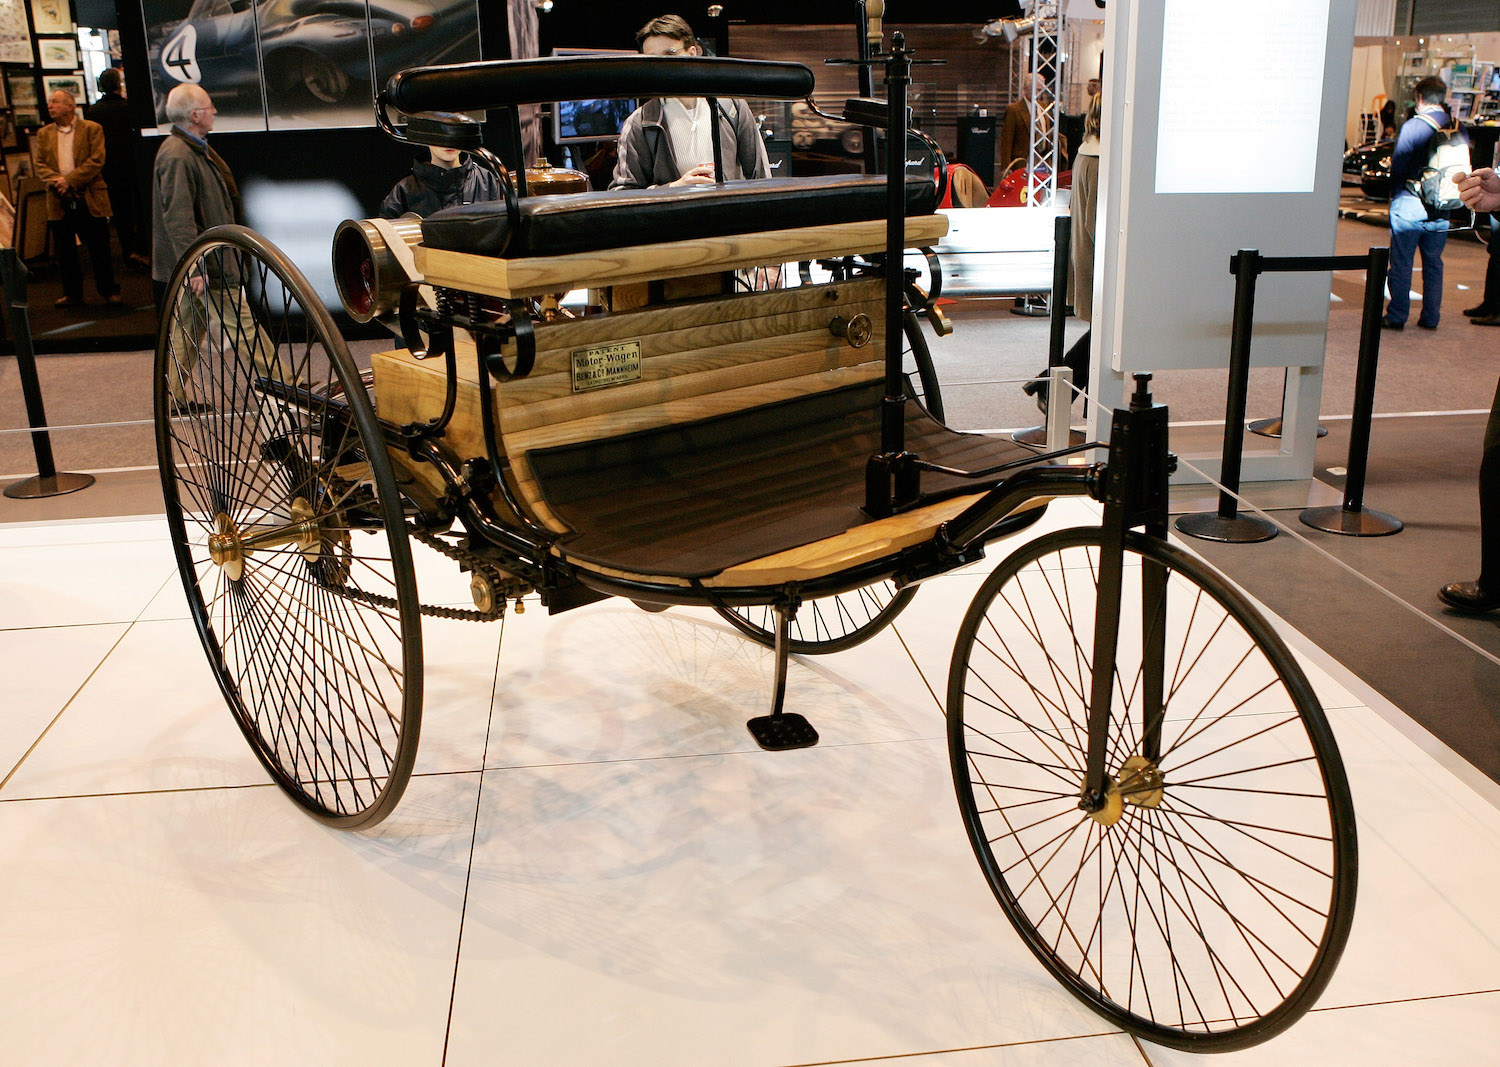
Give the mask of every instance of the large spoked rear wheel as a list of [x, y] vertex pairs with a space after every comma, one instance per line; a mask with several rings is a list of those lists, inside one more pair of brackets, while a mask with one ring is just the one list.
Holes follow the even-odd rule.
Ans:
[[913, 391], [913, 395], [938, 422], [946, 421], [938, 378], [921, 321], [915, 313], [908, 311], [903, 316], [904, 345], [903, 350], [903, 369]]
[[322, 303], [297, 269], [269, 242], [241, 226], [209, 230], [190, 248], [169, 284], [154, 366], [157, 443], [169, 528], [189, 604], [211, 666], [239, 726], [277, 783], [314, 816], [345, 829], [373, 825], [392, 811], [411, 773], [419, 732], [422, 684], [419, 609], [401, 503], [378, 427], [358, 371]]
[[[1284, 644], [1246, 600], [1198, 560], [1160, 541], [1132, 534], [1127, 542], [1118, 657], [1106, 750], [1107, 802], [1093, 813], [1082, 809], [1101, 530], [1080, 528], [1040, 538], [1002, 563], [976, 595], [956, 642], [947, 696], [950, 752], [960, 807], [977, 857], [1002, 907], [1032, 951], [1072, 993], [1111, 1021], [1150, 1041], [1196, 1051], [1223, 1051], [1255, 1044], [1285, 1029], [1312, 1005], [1330, 977], [1345, 944], [1353, 914], [1357, 859], [1352, 806], [1340, 758], [1316, 697]], [[1163, 721], [1158, 744], [1143, 735], [1142, 710], [1154, 688], [1153, 673], [1160, 680]], [[1165, 612], [1146, 611], [1144, 600], [1165, 580]]]
[[[803, 601], [791, 623], [789, 649], [792, 653], [812, 655], [834, 653], [857, 646], [885, 628], [902, 611], [915, 595], [915, 587], [898, 590], [893, 582], [886, 580], [848, 592]], [[767, 605], [739, 606], [715, 605], [719, 614], [752, 639], [768, 647], [774, 647], [776, 619], [774, 609]]]

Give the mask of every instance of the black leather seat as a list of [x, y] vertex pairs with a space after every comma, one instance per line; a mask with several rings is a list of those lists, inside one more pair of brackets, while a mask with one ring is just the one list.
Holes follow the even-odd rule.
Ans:
[[[716, 185], [654, 188], [529, 197], [519, 201], [515, 218], [509, 216], [502, 202], [462, 205], [435, 213], [422, 221], [423, 243], [430, 248], [506, 258], [522, 258], [597, 251], [628, 246], [884, 219], [886, 210], [886, 179], [882, 176], [830, 175], [741, 181]], [[936, 208], [935, 186], [931, 180], [908, 178], [906, 189], [906, 215], [930, 215]]]

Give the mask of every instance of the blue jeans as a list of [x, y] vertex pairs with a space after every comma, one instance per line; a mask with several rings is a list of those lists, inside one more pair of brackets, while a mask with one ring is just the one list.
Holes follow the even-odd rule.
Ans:
[[1440, 317], [1443, 281], [1442, 253], [1450, 224], [1446, 217], [1429, 219], [1427, 210], [1418, 197], [1404, 189], [1396, 194], [1390, 204], [1390, 226], [1391, 232], [1388, 283], [1390, 298], [1385, 320], [1394, 324], [1404, 324], [1409, 317], [1412, 268], [1416, 252], [1420, 249], [1422, 260], [1422, 311], [1418, 321], [1421, 326], [1436, 327]]

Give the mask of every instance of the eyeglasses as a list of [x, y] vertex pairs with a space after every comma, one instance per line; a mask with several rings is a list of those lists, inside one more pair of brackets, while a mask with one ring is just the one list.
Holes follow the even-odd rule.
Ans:
[[191, 114], [196, 114], [205, 111], [217, 113], [217, 108], [211, 105], [192, 109]]

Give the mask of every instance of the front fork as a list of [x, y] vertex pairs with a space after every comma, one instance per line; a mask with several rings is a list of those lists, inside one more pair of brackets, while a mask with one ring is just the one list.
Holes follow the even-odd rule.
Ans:
[[[1124, 683], [1117, 676], [1117, 652], [1123, 612], [1122, 595], [1125, 542], [1130, 529], [1142, 527], [1147, 538], [1165, 538], [1167, 529], [1167, 483], [1176, 460], [1167, 451], [1167, 408], [1153, 403], [1148, 387], [1150, 374], [1138, 374], [1128, 410], [1116, 410], [1113, 417], [1107, 475], [1101, 482], [1103, 515], [1088, 718], [1087, 760], [1080, 808], [1093, 814], [1108, 805], [1111, 782], [1107, 762], [1114, 691]], [[1143, 556], [1141, 619], [1143, 666], [1141, 682], [1141, 756], [1154, 765], [1160, 754], [1161, 727], [1166, 696], [1164, 689], [1167, 567]]]

